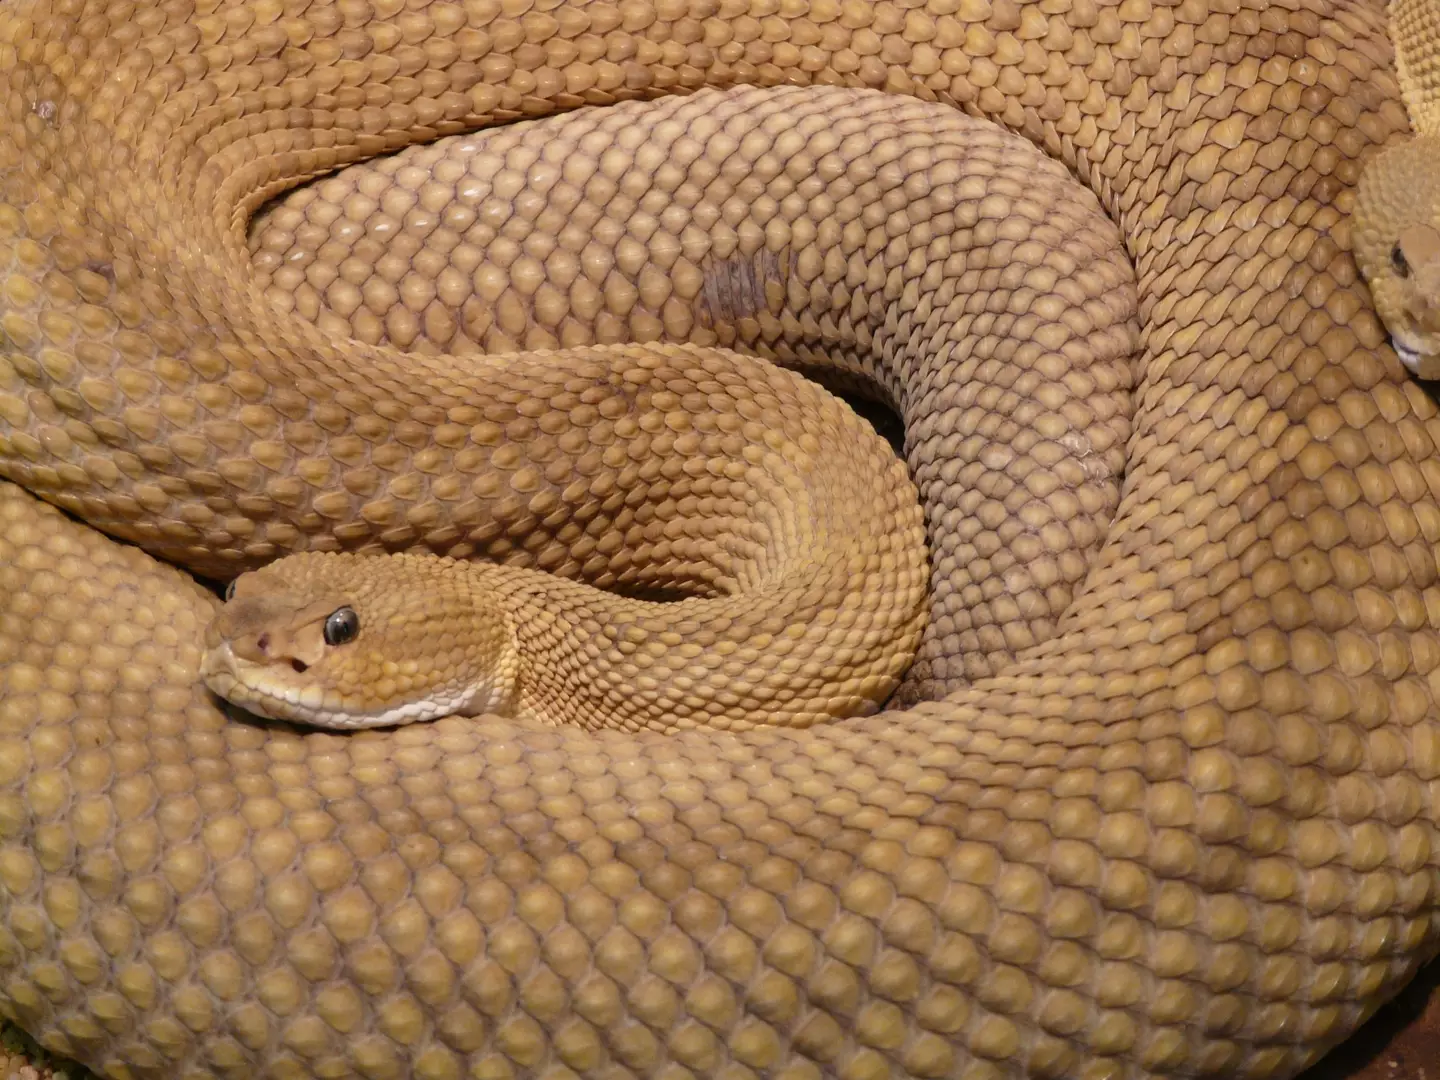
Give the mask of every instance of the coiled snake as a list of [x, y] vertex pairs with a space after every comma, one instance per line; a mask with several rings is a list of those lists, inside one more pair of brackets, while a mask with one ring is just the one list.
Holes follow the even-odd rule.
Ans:
[[[1359, 165], [1406, 126], [1379, 5], [1353, 0], [1072, 0], [504, 2], [7, 0], [0, 8], [0, 474], [0, 713], [0, 1008], [54, 1049], [118, 1077], [911, 1076], [995, 1077], [1290, 1076], [1344, 1036], [1434, 953], [1436, 714], [1440, 415], [1390, 352], [1348, 250]], [[220, 579], [289, 551], [418, 547], [550, 569], [610, 586], [724, 595], [748, 570], [803, 546], [740, 487], [700, 492], [663, 463], [725, 385], [760, 402], [729, 434], [807, 469], [820, 455], [792, 404], [804, 383], [733, 355], [603, 344], [627, 337], [710, 340], [870, 379], [900, 409], [932, 545], [932, 615], [903, 709], [791, 730], [598, 731], [464, 716], [347, 736], [267, 726], [221, 710], [197, 680], [204, 632], [220, 601], [167, 560]], [[379, 223], [356, 180], [354, 225], [318, 242], [310, 287], [330, 306], [312, 324], [270, 301], [248, 267], [247, 216], [296, 181], [403, 145], [500, 121], [728, 85], [852, 87], [792, 94], [778, 114], [870, 117], [826, 150], [760, 122], [727, 153], [783, 190], [782, 145], [808, 162], [789, 179], [804, 208], [716, 168], [732, 187], [699, 248], [657, 244], [673, 209], [709, 206], [645, 149], [753, 99], [698, 95], [688, 121], [638, 103], [606, 146], [580, 134], [548, 163], [523, 134], [473, 143], [512, 219], [444, 224], [496, 230], [489, 250], [439, 247], [433, 275], [390, 281], [407, 314], [366, 320], [368, 269], [324, 252]], [[587, 225], [615, 256], [531, 268], [568, 165], [633, 233]], [[482, 346], [582, 348], [558, 374], [443, 357], [470, 312]], [[258, 263], [299, 306], [310, 302], [264, 245], [307, 212], [302, 196], [256, 237]], [[690, 514], [738, 521], [725, 549]], [[948, 159], [912, 137], [927, 127], [966, 151]], [[647, 266], [700, 252], [656, 286]], [[467, 198], [454, 164], [432, 174]], [[467, 286], [442, 275], [472, 257]], [[565, 139], [566, 116], [533, 128]], [[561, 303], [542, 291], [572, 273]]]

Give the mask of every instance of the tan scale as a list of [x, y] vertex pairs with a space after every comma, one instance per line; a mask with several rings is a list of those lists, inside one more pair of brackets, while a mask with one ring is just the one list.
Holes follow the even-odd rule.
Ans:
[[[1360, 166], [1408, 130], [1381, 3], [1364, 0], [1117, 0], [750, 3], [244, 2], [213, 5], [7, 0], [0, 12], [0, 472], [16, 485], [0, 489], [0, 1008], [51, 1048], [118, 1078], [809, 1077], [1291, 1077], [1351, 1031], [1435, 952], [1437, 570], [1440, 413], [1392, 352], [1349, 250]], [[1088, 566], [1034, 636], [974, 674], [946, 655], [944, 700], [793, 730], [634, 732], [460, 717], [341, 735], [258, 722], [217, 705], [197, 677], [217, 599], [185, 571], [225, 578], [291, 553], [415, 548], [548, 570], [632, 593], [681, 581], [699, 592], [716, 561], [703, 507], [677, 503], [665, 523], [695, 522], [691, 569], [672, 570], [648, 526], [666, 450], [612, 466], [573, 423], [561, 357], [492, 361], [348, 340], [273, 305], [252, 268], [246, 228], [255, 209], [308, 176], [478, 126], [714, 87], [808, 84], [870, 89], [998, 123], [1059, 162], [1068, 180], [1030, 153], [1036, 206], [1098, 203], [1134, 270], [1139, 349], [1118, 502], [1089, 514], [1073, 550]], [[965, 528], [962, 438], [917, 453], [909, 447], [932, 536]], [[543, 493], [594, 477], [640, 501], [573, 529]], [[890, 400], [966, 393], [925, 367], [898, 371]], [[636, 417], [637, 426], [714, 414], [683, 394]], [[541, 290], [552, 278], [515, 264], [484, 287]], [[654, 359], [649, 346], [600, 350], [621, 378]], [[996, 231], [1037, 222], [1007, 198], [980, 217]], [[1100, 328], [1083, 304], [1054, 313], [1080, 343]], [[1025, 330], [977, 326], [977, 346], [998, 350]], [[1000, 281], [1021, 322], [1042, 299]], [[934, 574], [933, 606], [952, 604], [948, 574]], [[1034, 496], [1064, 524], [1060, 487]]]

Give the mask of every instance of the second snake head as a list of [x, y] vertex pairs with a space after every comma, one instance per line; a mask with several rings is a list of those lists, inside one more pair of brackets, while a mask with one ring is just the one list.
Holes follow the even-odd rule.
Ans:
[[1386, 148], [1366, 165], [1359, 182], [1353, 218], [1355, 257], [1399, 357], [1410, 371], [1424, 379], [1440, 378], [1440, 138], [1420, 137]]

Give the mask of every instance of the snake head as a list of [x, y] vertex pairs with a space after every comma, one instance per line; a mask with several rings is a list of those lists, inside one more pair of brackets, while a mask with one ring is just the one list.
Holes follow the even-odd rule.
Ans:
[[1366, 164], [1358, 186], [1353, 217], [1356, 261], [1368, 284], [1379, 315], [1390, 334], [1394, 348], [1407, 369], [1423, 378], [1440, 378], [1440, 138], [1421, 137], [1387, 148]]
[[431, 556], [363, 556], [314, 553], [291, 556], [235, 579], [209, 628], [200, 674], [211, 691], [258, 716], [330, 728], [351, 729], [397, 725], [449, 715], [512, 711], [518, 666], [514, 637], [504, 612], [471, 587], [463, 564]]

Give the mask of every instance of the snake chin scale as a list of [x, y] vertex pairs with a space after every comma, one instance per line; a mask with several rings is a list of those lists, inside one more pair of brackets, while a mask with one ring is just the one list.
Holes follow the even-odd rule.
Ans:
[[502, 666], [476, 675], [470, 682], [451, 689], [441, 688], [410, 696], [391, 704], [376, 705], [358, 701], [351, 703], [327, 694], [322, 686], [299, 675], [277, 672], [273, 665], [252, 664], [236, 656], [228, 642], [207, 650], [199, 672], [207, 687], [218, 696], [261, 718], [327, 729], [346, 731], [394, 727], [435, 720], [447, 716], [475, 716], [486, 715], [525, 719], [517, 710], [513, 681]]

